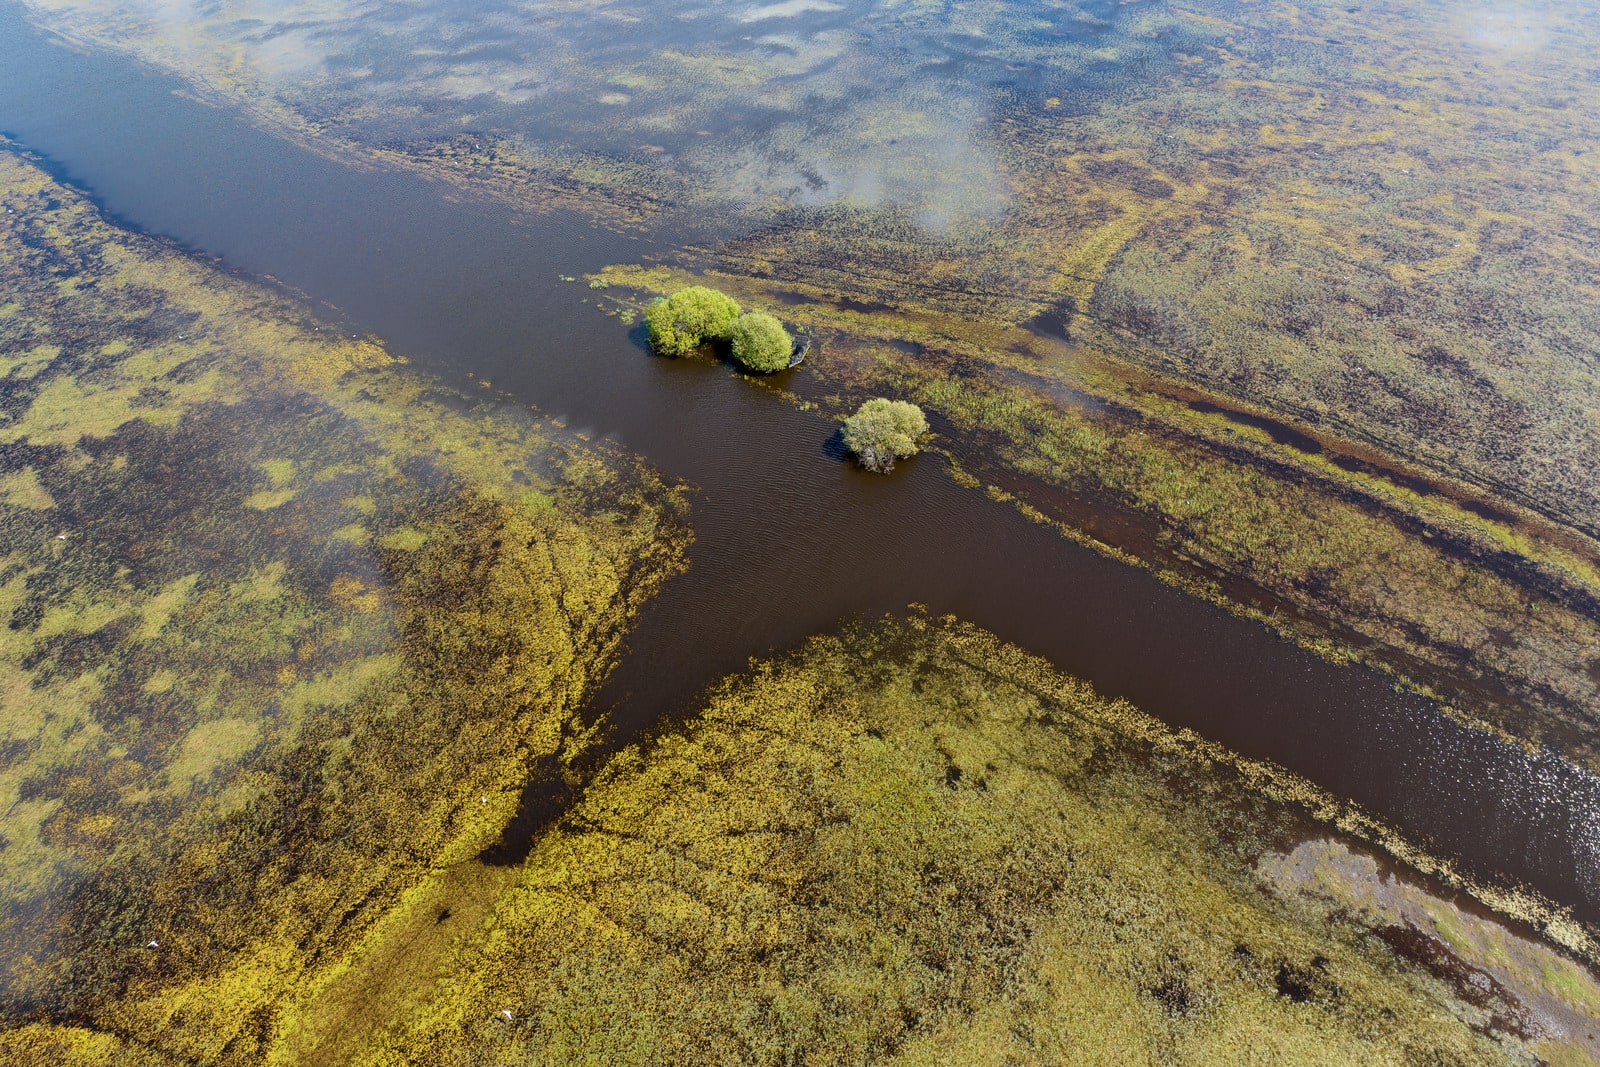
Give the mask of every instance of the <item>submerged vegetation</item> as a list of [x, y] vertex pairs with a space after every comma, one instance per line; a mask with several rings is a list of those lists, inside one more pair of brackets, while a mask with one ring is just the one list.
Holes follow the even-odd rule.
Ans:
[[[682, 564], [682, 497], [628, 458], [415, 375], [378, 346], [318, 331], [302, 306], [113, 229], [24, 158], [1, 152], [0, 660], [0, 1060], [23, 1063], [941, 1062], [1577, 1062], [1592, 1057], [1600, 991], [1584, 967], [1318, 834], [1278, 778], [1155, 725], [970, 628], [915, 619], [813, 642], [711, 690], [700, 714], [608, 759], [582, 710], [640, 602]], [[181, 5], [182, 18], [108, 0], [26, 0], [64, 34], [136, 51], [318, 148], [434, 172], [525, 206], [564, 203], [621, 228], [687, 211], [726, 220], [733, 236], [589, 279], [655, 293], [713, 278], [644, 312], [653, 347], [676, 356], [732, 334], [740, 303], [790, 307], [828, 346], [813, 366], [835, 414], [878, 392], [926, 405], [959, 480], [1340, 658], [1364, 657], [1435, 691], [1476, 719], [1600, 769], [1600, 392], [1596, 278], [1596, 9], [1532, 2], [1498, 13], [1416, 3], [872, 4], [698, 4], [695, 18], [639, 17], [626, 5]], [[922, 432], [876, 412], [845, 437], [874, 466]], [[526, 859], [501, 836], [517, 812], [546, 820]], [[1558, 917], [1549, 932], [1582, 954], [1588, 934]]]
[[[925, 1062], [1007, 1055], [1021, 1061], [1233, 1063], [1252, 1053], [1287, 1062], [1562, 1062], [1587, 1048], [1600, 990], [1581, 965], [1424, 887], [1385, 876], [1346, 840], [1325, 841], [1299, 809], [1342, 810], [1311, 788], [1162, 727], [973, 628], [916, 617], [821, 639], [712, 688], [699, 714], [608, 757], [582, 708], [640, 601], [682, 563], [682, 498], [624, 456], [579, 442], [521, 411], [458, 396], [371, 343], [320, 330], [299, 304], [114, 228], [16, 152], [0, 153], [4, 280], [15, 299], [0, 309], [8, 403], [0, 427], [0, 591], [6, 610], [0, 882], [0, 1059], [23, 1065], [220, 1063]], [[1570, 919], [1528, 912], [1580, 953], [1590, 944]], [[539, 821], [522, 845], [506, 840], [517, 812]]]
[[874, 398], [864, 402], [844, 423], [842, 432], [845, 445], [867, 469], [881, 473], [891, 472], [896, 461], [917, 454], [928, 431], [928, 423], [923, 411], [911, 402]]
[[375, 343], [345, 339], [293, 301], [115, 229], [14, 150], [0, 151], [0, 271], [8, 301], [0, 309], [0, 486], [0, 676], [0, 1058], [8, 1063], [262, 1063], [286, 1003], [330, 974], [363, 939], [496, 843], [530, 774], [561, 782], [592, 739], [580, 707], [610, 666], [629, 617], [680, 562], [686, 536], [681, 495], [624, 455], [589, 445], [516, 408], [464, 398], [410, 370]]

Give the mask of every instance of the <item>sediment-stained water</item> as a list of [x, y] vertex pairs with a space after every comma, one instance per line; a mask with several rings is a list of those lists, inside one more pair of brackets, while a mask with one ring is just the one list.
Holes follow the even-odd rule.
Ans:
[[[732, 937], [719, 964], [671, 950], [607, 956], [697, 912], [673, 874], [612, 890], [561, 889], [561, 907], [600, 912], [570, 958], [517, 939], [544, 928], [553, 871], [592, 863], [611, 833], [673, 834], [628, 815], [608, 831], [593, 813], [653, 796], [651, 751], [760, 745], [743, 736], [705, 743], [694, 724], [773, 676], [701, 690], [768, 650], [915, 602], [974, 622], [1167, 723], [1133, 729], [1127, 774], [1158, 776], [1140, 745], [1171, 753], [1176, 794], [1272, 809], [1262, 822], [1168, 828], [1150, 856], [1188, 840], [1248, 910], [1332, 877], [1366, 917], [1355, 934], [1324, 913], [1274, 911], [1268, 925], [1313, 931], [1301, 956], [1184, 960], [1185, 933], [1163, 966], [1096, 957], [1164, 1038], [1107, 1044], [1125, 1055], [1217, 1057], [1290, 1003], [1332, 1013], [1320, 1039], [1382, 1015], [1347, 975], [1400, 966], [1405, 997], [1447, 1007], [1449, 1034], [1384, 1023], [1402, 1044], [1475, 1056], [1555, 1055], [1595, 1006], [1583, 971], [1531, 940], [1504, 959], [1502, 926], [1462, 933], [1443, 905], [1359, 888], [1362, 862], [1296, 849], [1302, 809], [1453, 879], [1583, 955], [1600, 912], [1600, 782], [1562, 756], [1589, 752], [1578, 686], [1508, 726], [1561, 752], [1483, 731], [1367, 669], [1309, 653], [1202, 598], [1193, 575], [1166, 583], [1028, 518], [1069, 517], [1105, 547], [1120, 516], [1091, 492], [1053, 512], [1044, 501], [1066, 447], [1018, 460], [1019, 441], [1095, 442], [1061, 415], [1016, 420], [1017, 399], [959, 383], [1028, 361], [1001, 357], [953, 375], [931, 353], [969, 312], [968, 347], [1020, 335], [1001, 312], [943, 307], [931, 334], [901, 294], [818, 286], [851, 273], [765, 278], [751, 264], [845, 224], [951, 244], [997, 222], [989, 162], [938, 122], [972, 125], [1008, 77], [1023, 96], [1046, 83], [1017, 58], [1045, 28], [998, 4], [932, 42], [892, 3], [850, 20], [833, 4], [700, 11], [727, 39], [676, 17], [650, 47], [583, 76], [637, 79], [637, 98], [678, 110], [644, 115], [614, 86], [584, 108], [554, 109], [525, 51], [528, 13], [366, 12], [289, 32], [229, 22], [242, 48], [241, 100], [306, 95], [267, 125], [339, 142], [321, 155], [267, 134], [119, 57], [64, 51], [6, 14], [0, 124], [10, 134], [7, 264], [21, 297], [5, 308], [7, 430], [3, 496], [18, 710], [5, 743], [15, 792], [2, 859], [31, 954], [6, 1018], [62, 1024], [22, 1032], [17, 1048], [134, 1057], [113, 1033], [161, 1032], [154, 1058], [322, 1057], [434, 1048], [513, 1055], [561, 1032], [560, 1057], [606, 1047], [622, 1005], [665, 1035], [684, 1026], [671, 984], [803, 956], [827, 938]], [[1502, 682], [1582, 676], [1584, 535], [1508, 542], [1497, 572], [1471, 547], [1520, 525], [1429, 526], [1427, 506], [1374, 493], [1350, 512], [1379, 512], [1407, 605], [1436, 583], [1486, 618], [1518, 610], [1535, 638], [1506, 637], [1524, 671], [1479, 679], [1492, 702], [1520, 708]], [[1258, 458], [1281, 483], [1277, 445], [1321, 456], [1321, 438], [1164, 383], [1124, 427], [1098, 470], [1141, 470], [1143, 499], [1200, 500], [1176, 549], [1161, 524], [1126, 527], [1177, 559], [1235, 514]], [[721, 268], [739, 293], [832, 330], [803, 371], [763, 383], [713, 361], [650, 358], [607, 279], [648, 288], [663, 275], [601, 268], [655, 256]], [[804, 1020], [839, 1011], [912, 1050], [985, 999], [992, 1040], [1031, 1029], [1060, 952], [955, 940], [937, 950], [983, 981], [894, 1013], [842, 993], [850, 974], [793, 994], [794, 1017], [733, 987], [708, 1050], [766, 1011], [796, 1048], [848, 1040]], [[512, 159], [521, 197], [449, 199], [438, 182], [349, 164], [384, 156], [413, 167], [462, 118], [465, 99], [500, 124], [560, 114], [528, 144], [571, 136], [604, 162], [592, 185], [551, 198], [601, 208], [574, 216], [528, 200], [549, 163]], [[846, 137], [832, 158], [778, 117], [743, 113], [730, 101], [777, 82], [807, 100], [856, 63], [863, 35], [903, 63], [818, 127], [880, 113], [860, 134], [898, 162], [874, 179], [915, 199], [885, 207], [859, 172], [877, 157]], [[873, 382], [942, 398], [941, 447], [883, 480], [844, 464], [829, 412]], [[1099, 69], [1067, 111], [1173, 55], [1158, 23], [1073, 8], [1074, 79]], [[836, 698], [896, 683], [858, 634], [782, 679], [863, 657], [815, 711], [829, 749], [844, 752], [885, 725], [834, 719]], [[1180, 472], [1130, 442], [1178, 409], [1256, 432]], [[591, 227], [593, 214], [619, 227], [617, 145], [601, 138], [675, 129], [683, 141], [639, 149], [651, 238]], [[970, 644], [980, 675], [1024, 662], [983, 634], [958, 629], [933, 641], [927, 684], [984, 708], [989, 696], [937, 660]], [[895, 735], [909, 796], [986, 777], [966, 756], [923, 768], [937, 715]], [[775, 193], [814, 215], [717, 246], [739, 213], [695, 224], [659, 212], [715, 202], [753, 206]], [[725, 29], [729, 23], [796, 27], [839, 46], [802, 69], [729, 65], [724, 52], [799, 47]], [[119, 221], [306, 293], [322, 311], [101, 224], [79, 194], [36, 171], [25, 150]], [[1096, 316], [1069, 306], [1022, 334], [1022, 354], [1078, 352]], [[1003, 930], [1038, 920], [1068, 938], [1054, 905], [993, 906], [999, 875], [955, 902]], [[1041, 373], [1030, 380], [1078, 413], [1126, 418], [1118, 402]], [[179, 19], [197, 53], [145, 57], [211, 71], [217, 24]], [[117, 827], [183, 811], [147, 860]], [[438, 40], [483, 64], [439, 98]], [[1162, 46], [1145, 54], [1085, 44], [1144, 26]], [[1044, 782], [1059, 752], [1035, 737], [1012, 753]], [[693, 544], [684, 548], [677, 493], [629, 455], [688, 485]], [[1342, 514], [1299, 542], [1336, 528], [1371, 556], [1371, 529]], [[706, 167], [744, 140], [754, 154], [721, 185]], [[1405, 570], [1439, 528], [1467, 543]], [[879, 869], [938, 899], [943, 873]], [[593, 27], [566, 42], [576, 53], [632, 38]], [[797, 185], [774, 162], [777, 143], [817, 172]], [[598, 992], [563, 1009], [547, 986], [566, 979]], [[610, 443], [597, 447], [525, 412], [529, 404]], [[245, 922], [230, 908], [265, 888], [268, 917]], [[749, 907], [750, 930], [789, 914], [769, 900]], [[411, 107], [397, 150], [372, 132]], [[1243, 833], [1239, 857], [1205, 856], [1209, 841]], [[854, 796], [855, 770], [809, 797]], [[836, 900], [816, 898], [803, 921], [830, 924]], [[1206, 1029], [1195, 1012], [1224, 1002], [1229, 1025]], [[1067, 831], [996, 849], [1061, 848]], [[1280, 605], [1313, 614], [1326, 587]], [[1213, 781], [1194, 768], [1213, 760], [1242, 768]], [[1151, 906], [1129, 882], [1112, 908]], [[634, 907], [671, 883], [661, 915]], [[851, 934], [813, 962], [860, 952]], [[103, 973], [86, 977], [76, 961], [103, 950]], [[390, 23], [379, 46], [363, 38], [372, 16]], [[779, 807], [794, 801], [780, 780], [761, 795]], [[948, 183], [923, 180], [948, 148]], [[1314, 486], [1304, 512], [1342, 498]], [[954, 981], [917, 970], [906, 989]], [[963, 419], [997, 417], [993, 439]], [[1338, 951], [1309, 947], [1332, 926]], [[718, 99], [706, 79], [745, 88]], [[314, 99], [327, 126], [303, 125]]]
[[[42, 52], [43, 58], [74, 65], [74, 74], [38, 70], [30, 108], [12, 112], [31, 143], [72, 149], [77, 165], [58, 154], [56, 165], [97, 192], [111, 212], [323, 297], [426, 367], [463, 383], [465, 374], [623, 443], [697, 488], [689, 574], [668, 586], [628, 641], [631, 651], [602, 699], [631, 730], [686, 707], [699, 689], [761, 649], [786, 647], [850, 614], [899, 610], [912, 600], [972, 620], [1172, 722], [1194, 728], [1247, 755], [1274, 759], [1487, 877], [1503, 871], [1588, 916], [1597, 904], [1592, 829], [1600, 786], [1584, 772], [1459, 724], [1370, 671], [1337, 668], [1211, 606], [1065, 541], [941, 475], [934, 458], [885, 481], [847, 468], [834, 449], [832, 424], [709, 364], [648, 358], [621, 324], [598, 314], [583, 283], [555, 280], [613, 260], [631, 242], [507, 214], [490, 204], [442, 204], [428, 184], [391, 174], [357, 172], [304, 154], [146, 81], [110, 92], [123, 68], [108, 59]], [[142, 115], [164, 147], [147, 170], [94, 130], [131, 132], [128, 114]], [[94, 97], [118, 101], [96, 124]]]
[[828, 334], [813, 368], [822, 397], [887, 391], [914, 398], [946, 421], [967, 474], [1313, 646], [1362, 658], [1430, 690], [1478, 722], [1600, 769], [1591, 710], [1600, 698], [1600, 557], [1593, 477], [1596, 327], [1588, 248], [1595, 205], [1592, 44], [1600, 30], [1588, 8], [1526, 2], [1507, 7], [1400, 0], [1376, 5], [1235, 3], [752, 3], [423, 5], [295, 4], [269, 10], [35, 0], [34, 17], [74, 39], [134, 53], [323, 155], [412, 169], [535, 212], [559, 205], [618, 230], [661, 234], [655, 260], [716, 273], [744, 299], [791, 313]]

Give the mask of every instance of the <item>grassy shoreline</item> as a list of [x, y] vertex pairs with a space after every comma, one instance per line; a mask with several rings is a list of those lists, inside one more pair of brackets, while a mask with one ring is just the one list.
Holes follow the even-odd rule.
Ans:
[[42, 1018], [97, 1031], [68, 1043], [134, 1057], [109, 1034], [187, 1061], [258, 1062], [282, 1002], [341, 959], [423, 887], [496, 843], [530, 774], [562, 775], [595, 738], [584, 704], [617, 657], [621, 637], [641, 603], [680, 568], [689, 534], [683, 493], [619, 450], [587, 443], [522, 409], [453, 393], [370, 341], [349, 338], [290, 298], [107, 224], [82, 196], [51, 181], [23, 152], [0, 151], [0, 247], [9, 302], [0, 310], [0, 362], [8, 388], [0, 430], [0, 606], [5, 607], [0, 834], [0, 1019], [21, 1062], [47, 1062], [54, 1038], [33, 1045], [23, 1024]]
[[1339, 805], [1302, 783], [1165, 728], [968, 625], [914, 615], [823, 637], [711, 687], [698, 714], [616, 754], [543, 837], [471, 935], [456, 941], [438, 989], [390, 1021], [356, 1063], [785, 1062], [1051, 1062], [1309, 1062], [1447, 1058], [1454, 1062], [1581, 1062], [1600, 989], [1584, 968], [1400, 873], [1391, 876], [1346, 837], [1328, 837], [1301, 813], [1332, 821]]

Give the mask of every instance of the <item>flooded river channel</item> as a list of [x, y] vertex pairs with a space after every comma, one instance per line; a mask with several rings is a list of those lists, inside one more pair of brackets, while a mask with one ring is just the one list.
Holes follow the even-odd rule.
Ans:
[[[612, 438], [692, 488], [690, 568], [649, 605], [600, 701], [629, 732], [687, 708], [702, 687], [760, 655], [853, 618], [903, 610], [912, 602], [974, 622], [1178, 727], [1189, 727], [1247, 756], [1272, 760], [1373, 811], [1404, 833], [1479, 874], [1523, 880], [1591, 922], [1600, 921], [1600, 782], [1550, 755], [1536, 756], [1460, 725], [1372, 670], [1334, 666], [1142, 572], [1087, 551], [951, 479], [937, 455], [926, 455], [882, 479], [841, 460], [834, 423], [711, 363], [654, 359], [627, 328], [600, 313], [582, 284], [558, 280], [649, 254], [649, 241], [610, 234], [565, 216], [521, 217], [501, 206], [470, 202], [415, 176], [345, 167], [269, 135], [182, 92], [179, 84], [127, 60], [59, 48], [9, 10], [0, 13], [0, 129], [49, 160], [63, 180], [88, 190], [110, 216], [246, 273], [270, 276], [334, 309], [353, 332], [371, 333], [444, 381], [467, 386], [469, 375], [594, 435]], [[802, 396], [816, 385], [804, 367], [786, 384]]]

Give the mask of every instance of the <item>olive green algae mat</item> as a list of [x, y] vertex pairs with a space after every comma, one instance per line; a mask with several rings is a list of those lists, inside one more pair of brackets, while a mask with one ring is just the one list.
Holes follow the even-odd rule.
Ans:
[[967, 625], [915, 617], [812, 640], [795, 653], [714, 686], [695, 720], [618, 754], [542, 840], [471, 936], [456, 941], [438, 984], [347, 1061], [359, 1063], [1316, 1063], [1583, 1063], [1600, 989], [1577, 964], [1406, 879], [1380, 873], [1375, 861], [1251, 788], [1238, 768], [1176, 743], [1149, 720]]
[[[915, 616], [825, 637], [710, 689], [698, 713], [606, 758], [583, 707], [640, 602], [682, 564], [683, 497], [626, 456], [581, 442], [521, 410], [452, 393], [370, 342], [343, 337], [295, 301], [114, 228], [17, 152], [0, 152], [0, 372], [6, 376], [0, 423], [0, 835], [0, 1060], [8, 1064], [1043, 1063], [1584, 1063], [1600, 1001], [1600, 985], [1569, 956], [1378, 862], [1301, 814], [1311, 794], [1160, 725], [967, 626]], [[573, 786], [573, 798], [521, 862], [485, 863], [529, 779]]]
[[[67, 1020], [107, 1034], [80, 1046], [121, 1063], [144, 1043], [189, 1062], [252, 1061], [267, 1047], [283, 1000], [352, 945], [414, 887], [494, 843], [534, 765], [556, 773], [588, 744], [577, 710], [611, 663], [628, 617], [682, 561], [683, 498], [629, 458], [582, 442], [517, 409], [450, 393], [370, 342], [347, 338], [291, 300], [116, 229], [18, 153], [0, 151], [0, 372], [5, 375], [0, 430], [0, 899], [0, 1021]], [[49, 1054], [12, 1035], [5, 1062], [54, 1062]]]

